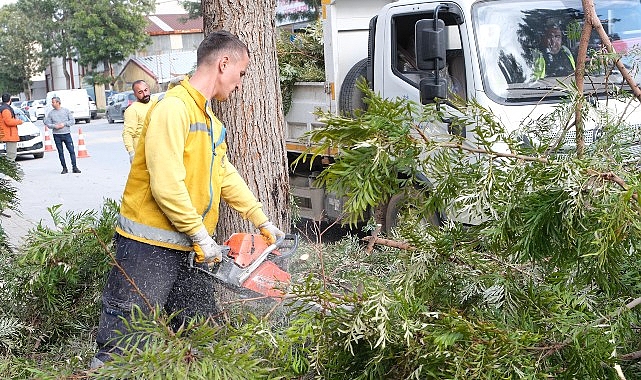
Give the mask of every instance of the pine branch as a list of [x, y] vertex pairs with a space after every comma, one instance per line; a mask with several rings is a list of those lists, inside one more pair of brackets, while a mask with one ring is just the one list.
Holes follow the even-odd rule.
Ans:
[[[465, 146], [460, 143], [448, 142], [441, 142], [436, 145], [440, 147], [467, 151], [472, 153], [483, 154], [490, 156], [505, 158], [510, 158], [528, 161], [546, 163], [550, 162], [547, 158], [539, 157], [535, 157], [516, 154], [510, 153], [504, 153], [500, 152], [492, 151], [485, 149], [469, 147]], [[419, 125], [414, 125], [415, 131], [420, 135], [424, 142], [429, 143], [431, 141], [422, 131], [418, 126]]]
[[378, 237], [374, 236], [367, 236], [362, 238], [363, 241], [369, 242], [368, 249], [368, 253], [371, 253], [371, 249], [369, 249], [370, 245], [373, 249], [373, 245], [376, 244], [382, 245], [394, 248], [398, 248], [404, 250], [415, 250], [416, 248], [405, 242], [401, 242], [393, 240]]
[[[623, 306], [619, 307], [616, 311], [607, 316], [601, 318], [594, 322], [584, 325], [580, 330], [585, 330], [590, 327], [597, 326], [602, 324], [609, 319], [619, 317], [623, 312], [631, 310], [640, 304], [641, 304], [641, 296]], [[537, 348], [543, 350], [548, 350], [543, 356], [548, 356], [562, 349], [574, 341], [575, 336], [572, 336], [565, 339], [563, 342], [554, 344], [552, 347], [543, 347]], [[636, 351], [636, 352], [625, 354], [620, 357], [623, 360], [633, 360], [641, 358], [641, 351]]]
[[[614, 173], [610, 172], [600, 173], [591, 169], [588, 169], [588, 174], [599, 177], [612, 182], [618, 185], [623, 189], [627, 191], [629, 188], [623, 179]], [[633, 199], [638, 202], [638, 195], [635, 191], [632, 195]]]

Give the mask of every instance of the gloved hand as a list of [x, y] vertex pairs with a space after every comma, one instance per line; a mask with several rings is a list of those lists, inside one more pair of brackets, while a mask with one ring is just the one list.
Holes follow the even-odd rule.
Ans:
[[129, 153], [129, 157], [130, 163], [132, 163], [134, 158], [135, 153], [134, 151], [130, 151]]
[[274, 244], [276, 241], [281, 239], [285, 237], [285, 233], [279, 230], [272, 222], [268, 221], [258, 226], [261, 234], [266, 237], [270, 244]]
[[196, 256], [195, 262], [200, 263], [204, 262], [208, 264], [219, 263], [222, 259], [222, 251], [220, 247], [211, 237], [205, 228], [203, 226], [198, 232], [190, 236]]

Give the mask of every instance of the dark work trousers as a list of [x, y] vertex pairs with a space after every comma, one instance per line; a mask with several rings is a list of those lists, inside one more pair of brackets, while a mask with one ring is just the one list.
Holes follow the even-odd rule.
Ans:
[[[217, 317], [219, 312], [214, 293], [214, 279], [207, 274], [189, 267], [188, 261], [189, 253], [155, 246], [133, 240], [116, 234], [114, 241], [116, 249], [116, 260], [151, 305], [161, 305], [168, 313], [183, 310], [172, 322], [172, 328], [176, 329], [185, 321], [196, 316]], [[118, 341], [124, 336], [116, 331], [126, 332], [125, 324], [120, 317], [130, 320], [132, 305], [138, 305], [144, 314], [149, 314], [149, 308], [141, 296], [123, 275], [120, 268], [113, 266], [110, 272], [102, 296], [102, 307], [96, 339], [99, 349], [96, 357], [104, 362], [109, 361], [109, 352], [120, 353]]]
[[53, 134], [53, 138], [58, 152], [60, 162], [63, 168], [67, 168], [64, 155], [63, 146], [63, 142], [66, 147], [69, 153], [72, 165], [72, 168], [76, 168], [76, 156], [73, 141], [70, 133], [63, 134]]

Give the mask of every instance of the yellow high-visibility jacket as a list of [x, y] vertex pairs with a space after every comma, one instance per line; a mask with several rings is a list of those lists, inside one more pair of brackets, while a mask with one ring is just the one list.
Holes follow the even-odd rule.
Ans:
[[204, 225], [211, 236], [215, 230], [219, 216], [219, 203], [221, 198], [257, 227], [268, 220], [256, 198], [227, 158], [224, 127], [214, 115], [209, 103], [202, 94], [190, 85], [187, 78], [177, 86], [168, 91], [162, 100], [157, 102], [147, 117], [125, 187], [116, 231], [120, 234], [135, 240], [158, 246], [187, 251], [193, 250], [190, 235], [195, 233]]
[[134, 102], [125, 110], [124, 115], [123, 133], [122, 134], [124, 144], [127, 152], [132, 152], [136, 149], [142, 130], [147, 113], [153, 106], [156, 101], [155, 99], [151, 99], [148, 103], [143, 103], [139, 101]]

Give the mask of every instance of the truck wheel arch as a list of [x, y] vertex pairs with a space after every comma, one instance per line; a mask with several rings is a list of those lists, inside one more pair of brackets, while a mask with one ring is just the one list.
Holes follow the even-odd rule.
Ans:
[[353, 110], [366, 110], [366, 105], [363, 99], [364, 93], [356, 87], [357, 80], [361, 77], [367, 78], [368, 58], [364, 58], [356, 63], [347, 73], [340, 88], [338, 109], [341, 115], [345, 115], [354, 116]]
[[[416, 182], [413, 188], [402, 190], [393, 196], [384, 204], [382, 216], [384, 217], [383, 226], [385, 233], [389, 234], [398, 224], [398, 217], [403, 208], [407, 207], [406, 202], [409, 197], [413, 199], [417, 196], [430, 196], [434, 185], [430, 179], [423, 173], [417, 173], [415, 175]], [[437, 211], [427, 216], [422, 220], [427, 224], [435, 226], [442, 226], [446, 217], [441, 211]]]

